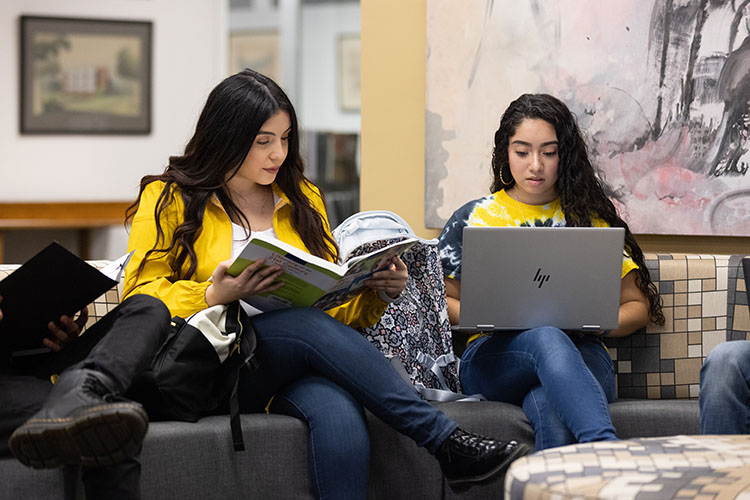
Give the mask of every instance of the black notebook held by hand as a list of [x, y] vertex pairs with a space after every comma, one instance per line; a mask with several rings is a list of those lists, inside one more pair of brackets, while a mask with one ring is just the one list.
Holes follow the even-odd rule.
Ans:
[[42, 340], [50, 335], [47, 323], [59, 319], [61, 315], [72, 316], [115, 285], [129, 258], [129, 254], [115, 261], [114, 265], [100, 271], [64, 248], [54, 241], [0, 282], [1, 309], [4, 317], [0, 321], [0, 355], [5, 357], [26, 351], [35, 351], [43, 347]]

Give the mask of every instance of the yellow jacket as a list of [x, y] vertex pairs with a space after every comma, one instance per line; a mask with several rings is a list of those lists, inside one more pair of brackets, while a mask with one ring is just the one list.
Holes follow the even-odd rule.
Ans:
[[[133, 220], [129, 241], [128, 250], [134, 253], [126, 269], [123, 299], [135, 294], [147, 294], [161, 299], [168, 307], [172, 315], [186, 317], [207, 307], [205, 296], [211, 275], [219, 263], [231, 258], [232, 246], [232, 230], [230, 218], [215, 198], [208, 203], [204, 215], [203, 224], [194, 243], [194, 249], [198, 260], [197, 267], [192, 279], [173, 281], [169, 279], [173, 272], [170, 264], [177, 256], [176, 248], [168, 253], [155, 253], [151, 255], [141, 273], [136, 278], [136, 273], [147, 251], [154, 246], [157, 234], [154, 213], [158, 198], [165, 185], [162, 181], [155, 181], [146, 186], [142, 194], [139, 206]], [[375, 325], [385, 311], [387, 305], [374, 290], [367, 290], [351, 301], [326, 312], [343, 323], [355, 327]], [[274, 210], [273, 223], [277, 238], [302, 250], [309, 251], [291, 224], [291, 204], [285, 194], [274, 184], [272, 189], [280, 199]], [[163, 213], [161, 221], [164, 237], [160, 246], [168, 244], [172, 239], [174, 231], [183, 220], [184, 205], [180, 192], [173, 188], [171, 202]], [[312, 201], [313, 206], [323, 217], [327, 229], [328, 223], [324, 206], [318, 190], [305, 182], [302, 186], [303, 193]]]

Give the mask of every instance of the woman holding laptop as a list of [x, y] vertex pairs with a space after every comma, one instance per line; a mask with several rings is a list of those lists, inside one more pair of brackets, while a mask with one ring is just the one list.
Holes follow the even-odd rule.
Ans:
[[602, 335], [617, 337], [629, 335], [652, 321], [663, 323], [660, 299], [644, 262], [642, 251], [605, 192], [588, 156], [586, 146], [573, 114], [559, 99], [545, 94], [525, 94], [512, 102], [504, 113], [494, 138], [492, 194], [470, 202], [458, 209], [447, 222], [440, 236], [440, 251], [445, 277], [449, 316], [452, 324], [458, 324], [460, 309], [462, 242], [463, 227], [469, 226], [554, 227], [625, 227], [625, 239], [618, 325], [617, 329], [602, 333], [564, 332], [553, 325], [522, 331], [501, 332], [494, 335], [478, 334], [470, 337], [460, 368], [460, 379], [465, 393], [481, 393], [489, 399], [521, 405], [535, 432], [537, 450], [574, 443], [617, 439], [606, 404], [615, 400], [615, 380], [613, 364], [601, 340]]

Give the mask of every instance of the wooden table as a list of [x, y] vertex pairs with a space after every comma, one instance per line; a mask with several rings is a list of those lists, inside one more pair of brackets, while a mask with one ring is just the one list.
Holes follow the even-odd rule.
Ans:
[[49, 229], [69, 229], [77, 231], [81, 258], [90, 260], [91, 229], [115, 225], [119, 225], [124, 223], [126, 209], [131, 202], [122, 201], [120, 202], [51, 202], [0, 203], [0, 263], [4, 263], [4, 250], [5, 236], [11, 231]]

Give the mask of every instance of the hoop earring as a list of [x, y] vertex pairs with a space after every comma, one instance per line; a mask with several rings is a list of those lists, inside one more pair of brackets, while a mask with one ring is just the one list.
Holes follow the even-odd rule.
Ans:
[[506, 181], [503, 176], [504, 167], [501, 167], [499, 174], [500, 179], [502, 183], [504, 186], [508, 186], [512, 184], [513, 183], [513, 179], [510, 180], [512, 181]]

